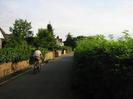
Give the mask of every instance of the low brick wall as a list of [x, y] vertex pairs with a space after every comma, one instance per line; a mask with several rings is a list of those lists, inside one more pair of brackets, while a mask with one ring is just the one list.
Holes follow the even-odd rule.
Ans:
[[22, 61], [17, 63], [8, 62], [10, 63], [5, 63], [0, 65], [0, 78], [2, 78], [10, 74], [15, 72], [24, 70], [28, 68], [29, 68], [29, 62], [27, 61]]
[[56, 51], [55, 52], [55, 57], [58, 57], [62, 55], [62, 51], [58, 50]]
[[62, 51], [58, 50], [57, 53], [58, 51], [58, 57], [62, 55]]
[[12, 64], [12, 69], [14, 72], [24, 70], [28, 68], [29, 68], [29, 61], [25, 60], [27, 61], [23, 61], [16, 63]]
[[0, 65], [0, 78], [1, 78], [12, 73], [12, 63], [10, 61], [9, 63], [5, 63]]
[[67, 53], [65, 49], [64, 51], [63, 49], [62, 54], [66, 54]]
[[55, 58], [55, 52], [51, 51], [50, 50], [47, 54], [46, 52], [45, 59], [46, 60], [51, 60]]

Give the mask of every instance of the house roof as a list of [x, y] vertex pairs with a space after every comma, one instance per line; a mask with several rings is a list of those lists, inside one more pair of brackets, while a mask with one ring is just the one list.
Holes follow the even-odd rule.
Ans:
[[5, 39], [3, 38], [8, 39], [11, 37], [11, 34], [6, 34], [4, 30], [0, 27], [0, 38], [1, 38]]
[[1, 32], [0, 30], [0, 39], [4, 39], [4, 37], [2, 33]]

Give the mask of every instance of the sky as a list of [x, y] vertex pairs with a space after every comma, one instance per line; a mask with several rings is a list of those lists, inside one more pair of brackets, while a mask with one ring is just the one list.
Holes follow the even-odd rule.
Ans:
[[27, 21], [32, 23], [32, 29], [35, 35], [37, 32], [39, 27], [40, 28], [46, 28], [47, 24], [51, 23], [54, 29], [54, 33], [62, 38], [65, 39], [66, 35], [70, 32], [73, 36], [84, 35], [86, 36], [91, 35], [102, 34], [106, 35], [111, 34], [118, 35], [125, 30], [129, 30], [129, 34], [133, 35], [133, 0], [0, 0], [0, 27], [2, 27], [8, 34], [9, 32], [9, 27], [11, 27], [16, 19], [26, 19]]

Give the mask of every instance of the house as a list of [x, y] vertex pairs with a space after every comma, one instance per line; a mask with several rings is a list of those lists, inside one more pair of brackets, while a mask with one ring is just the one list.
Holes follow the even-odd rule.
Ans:
[[4, 38], [3, 34], [2, 34], [0, 30], [0, 48], [2, 48], [2, 41]]
[[64, 44], [61, 38], [60, 39], [58, 35], [56, 39], [56, 44], [59, 46], [64, 46]]
[[6, 34], [4, 30], [0, 27], [0, 48], [2, 48], [2, 42], [4, 39], [7, 40], [11, 37], [11, 34]]
[[0, 38], [0, 50], [2, 47], [2, 38]]

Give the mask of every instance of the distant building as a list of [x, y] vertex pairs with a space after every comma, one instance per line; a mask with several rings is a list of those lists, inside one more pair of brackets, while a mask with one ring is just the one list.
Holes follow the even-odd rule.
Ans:
[[4, 39], [8, 40], [11, 36], [11, 34], [6, 34], [4, 30], [0, 27], [0, 48], [2, 48], [2, 42]]
[[60, 39], [58, 35], [56, 39], [56, 44], [59, 46], [64, 46], [64, 44], [61, 38]]
[[0, 50], [2, 47], [2, 39], [0, 37]]
[[4, 38], [2, 33], [1, 32], [0, 30], [0, 48], [2, 48], [2, 41]]

